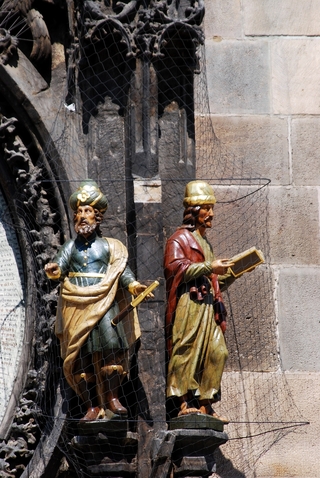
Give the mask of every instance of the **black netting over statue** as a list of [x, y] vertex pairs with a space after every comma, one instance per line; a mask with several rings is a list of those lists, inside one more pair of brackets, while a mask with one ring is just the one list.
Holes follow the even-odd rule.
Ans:
[[[199, 476], [255, 477], [255, 462], [290, 431], [305, 423], [292, 399], [282, 370], [277, 338], [277, 320], [273, 292], [273, 272], [269, 257], [268, 179], [254, 171], [214, 134], [208, 98], [204, 38], [201, 26], [204, 13], [203, 1], [113, 1], [37, 2], [31, 9], [27, 3], [2, 1], [0, 15], [0, 100], [1, 222], [4, 230], [13, 230], [21, 257], [20, 271], [25, 309], [25, 371], [19, 375], [20, 388], [11, 404], [11, 422], [0, 446], [0, 476], [27, 477], [41, 462], [41, 476], [88, 477], [116, 476], [131, 477], [187, 476], [191, 445], [169, 426], [181, 411], [181, 400], [166, 390], [169, 362], [167, 344], [173, 329], [165, 329], [166, 288], [163, 264], [166, 260], [166, 242], [183, 223], [186, 207], [214, 205], [212, 224], [205, 233], [213, 248], [204, 256], [209, 265], [206, 275], [211, 278], [210, 263], [219, 257], [228, 259], [255, 246], [264, 256], [259, 267], [236, 278], [218, 278], [227, 315], [225, 335], [220, 337], [229, 354], [218, 389], [206, 405], [197, 392], [187, 399], [196, 410], [209, 405], [219, 417], [227, 417], [230, 424], [220, 423], [219, 436], [224, 444], [213, 453], [207, 426], [200, 441], [193, 441]], [[149, 286], [156, 280], [160, 283], [151, 297], [137, 306], [116, 326], [112, 321], [140, 290], [136, 282]], [[186, 185], [196, 179], [208, 184], [208, 200], [183, 205]], [[194, 341], [199, 364], [194, 377], [200, 382], [206, 358], [200, 358], [203, 349]], [[197, 284], [198, 274], [193, 287], [212, 296], [213, 284]], [[46, 274], [43, 267], [52, 262], [59, 264]], [[79, 289], [93, 286], [89, 295], [79, 295]], [[7, 319], [2, 316], [0, 324], [5, 335]], [[179, 302], [186, 291], [178, 285]], [[84, 233], [92, 222], [99, 227]], [[38, 103], [33, 103], [31, 91], [35, 91]], [[209, 326], [221, 330], [221, 322]], [[90, 420], [82, 420], [91, 409]]]

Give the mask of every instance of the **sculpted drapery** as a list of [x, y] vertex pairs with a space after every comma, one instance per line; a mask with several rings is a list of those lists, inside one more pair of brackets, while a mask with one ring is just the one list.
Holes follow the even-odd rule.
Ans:
[[112, 321], [126, 304], [125, 294], [137, 295], [145, 291], [146, 286], [137, 282], [128, 264], [128, 253], [126, 247], [117, 239], [103, 238], [100, 229], [100, 223], [108, 206], [107, 199], [93, 179], [86, 179], [70, 197], [70, 205], [74, 212], [74, 224], [77, 235], [76, 239], [67, 241], [61, 248], [52, 262], [45, 265], [45, 272], [50, 279], [61, 280], [61, 292], [58, 306], [55, 332], [60, 340], [61, 355], [64, 361], [63, 367], [66, 380], [81, 399], [88, 412], [81, 420], [88, 421], [104, 418], [107, 410], [118, 415], [127, 416], [127, 410], [121, 403], [118, 396], [120, 387], [129, 370], [129, 349], [139, 336], [139, 327], [134, 312], [126, 317], [123, 322], [116, 324]]
[[[120, 307], [125, 305], [125, 301], [123, 295], [125, 291], [119, 291], [119, 281], [126, 268], [128, 256], [127, 249], [120, 241], [110, 238], [102, 239], [108, 242], [110, 253], [109, 264], [106, 271], [105, 278], [96, 284], [83, 287], [72, 283], [68, 277], [65, 278], [61, 287], [61, 293], [58, 310], [55, 332], [60, 340], [61, 355], [64, 360], [64, 374], [69, 384], [74, 388], [73, 367], [80, 350], [85, 344], [91, 332], [110, 309], [117, 298], [121, 295], [122, 300], [118, 300]], [[131, 344], [140, 336], [140, 330], [136, 314], [129, 316], [122, 322], [121, 326], [123, 326], [127, 344]], [[79, 393], [77, 389], [74, 390]]]
[[[211, 273], [211, 263], [214, 257], [210, 244], [196, 232], [191, 232], [185, 228], [181, 228], [172, 235], [166, 245], [164, 265], [167, 289], [166, 332], [168, 349], [170, 357], [167, 384], [167, 396], [175, 396], [180, 397], [192, 390], [200, 400], [207, 399], [215, 399], [220, 389], [221, 377], [228, 354], [222, 329], [215, 321], [214, 300], [222, 301], [216, 274]], [[200, 300], [190, 298], [190, 288], [195, 286], [199, 289], [204, 284], [210, 291]]]

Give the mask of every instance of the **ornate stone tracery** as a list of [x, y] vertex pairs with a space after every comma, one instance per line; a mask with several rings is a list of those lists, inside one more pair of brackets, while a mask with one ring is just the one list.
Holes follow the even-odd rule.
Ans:
[[[113, 1], [112, 6], [106, 6], [101, 3], [88, 0], [69, 13], [69, 18], [78, 18], [72, 27], [75, 42], [70, 50], [69, 82], [70, 86], [66, 103], [74, 103], [76, 66], [75, 61], [76, 51], [80, 54], [80, 68], [79, 85], [82, 97], [85, 130], [91, 115], [96, 113], [97, 104], [108, 94], [120, 107], [119, 111], [122, 115], [127, 102], [131, 78], [136, 67], [137, 60], [154, 64], [159, 78], [166, 77], [166, 81], [172, 84], [179, 68], [179, 76], [185, 75], [185, 67], [188, 63], [191, 76], [198, 70], [197, 47], [205, 41], [200, 26], [204, 13], [204, 2], [181, 2], [178, 7], [176, 2], [158, 1], [145, 3], [134, 1], [125, 4]], [[169, 101], [176, 101], [183, 107], [187, 106], [185, 100], [181, 99], [181, 93], [170, 84], [170, 89], [176, 92]], [[113, 77], [112, 71], [116, 63], [119, 73], [117, 86], [113, 85], [108, 76]], [[172, 58], [172, 70], [167, 66], [163, 69], [163, 63], [168, 60], [168, 56]], [[165, 106], [160, 104], [159, 113], [161, 115]], [[190, 83], [190, 79], [185, 79], [182, 83]], [[179, 64], [179, 58], [182, 58], [183, 65]]]
[[[51, 45], [49, 32], [45, 20], [39, 11], [33, 8], [33, 1], [11, 0], [4, 0], [1, 7], [0, 18], [0, 25], [3, 25], [7, 30], [7, 36], [11, 36], [13, 32], [17, 31], [19, 36], [24, 29], [25, 28], [21, 28], [21, 21], [29, 28], [32, 36], [33, 42], [30, 58], [35, 61], [42, 61], [48, 58], [51, 54]], [[11, 43], [17, 45], [18, 39], [12, 36]], [[20, 28], [15, 27], [15, 24], [20, 24]]]
[[17, 48], [18, 41], [16, 37], [10, 35], [9, 31], [3, 28], [0, 28], [0, 60], [5, 64], [8, 62], [9, 58], [13, 56], [13, 55], [16, 51], [16, 46]]
[[[2, 188], [6, 195], [10, 206], [10, 210], [20, 241], [20, 247], [23, 252], [26, 286], [26, 339], [26, 349], [22, 354], [20, 368], [26, 371], [26, 376], [17, 375], [18, 384], [21, 388], [19, 402], [12, 401], [2, 425], [1, 435], [6, 438], [0, 445], [1, 468], [8, 477], [20, 476], [30, 460], [41, 437], [41, 425], [46, 407], [51, 402], [48, 393], [48, 356], [53, 345], [52, 334], [55, 317], [56, 290], [48, 291], [48, 285], [43, 272], [43, 266], [59, 246], [61, 234], [58, 228], [59, 220], [57, 213], [52, 211], [52, 197], [48, 198], [47, 187], [43, 181], [47, 173], [44, 167], [37, 164], [30, 155], [30, 142], [27, 147], [20, 136], [19, 131], [25, 136], [22, 126], [15, 117], [8, 117], [0, 114], [0, 148]], [[13, 420], [11, 427], [4, 429], [3, 425], [9, 424]], [[30, 356], [31, 366], [27, 370]]]

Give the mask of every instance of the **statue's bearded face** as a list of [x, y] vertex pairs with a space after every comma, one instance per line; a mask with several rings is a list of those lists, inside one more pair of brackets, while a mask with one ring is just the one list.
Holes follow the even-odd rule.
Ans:
[[97, 226], [95, 211], [92, 206], [87, 205], [83, 206], [79, 206], [76, 211], [74, 217], [74, 223], [75, 231], [79, 234], [85, 237], [90, 236]]
[[214, 205], [212, 204], [206, 204], [200, 206], [199, 212], [196, 218], [196, 227], [199, 228], [204, 228], [204, 229], [213, 227], [212, 226], [212, 220], [214, 216]]

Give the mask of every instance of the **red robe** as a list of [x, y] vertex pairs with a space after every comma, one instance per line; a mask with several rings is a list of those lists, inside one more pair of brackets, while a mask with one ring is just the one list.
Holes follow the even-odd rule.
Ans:
[[[167, 302], [165, 324], [167, 347], [170, 356], [171, 355], [172, 343], [172, 327], [174, 322], [175, 312], [178, 300], [177, 293], [178, 287], [183, 281], [184, 275], [190, 264], [204, 262], [205, 259], [203, 251], [191, 232], [186, 228], [180, 228], [169, 238], [166, 244], [164, 259], [164, 271], [166, 283]], [[210, 278], [213, 286], [215, 300], [223, 304], [223, 302], [218, 280], [217, 274], [211, 274]], [[218, 311], [215, 315], [216, 322], [221, 326], [223, 333], [226, 329], [225, 319], [226, 315], [224, 312], [221, 316]]]

